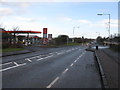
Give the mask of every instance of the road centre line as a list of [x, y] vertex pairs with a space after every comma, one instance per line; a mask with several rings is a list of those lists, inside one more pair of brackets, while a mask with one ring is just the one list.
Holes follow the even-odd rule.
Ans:
[[18, 65], [10, 67], [0, 70], [0, 72], [1, 72], [14, 68], [21, 66], [26, 65], [26, 63], [22, 63], [24, 64], [20, 64], [17, 66]]
[[14, 62], [7, 62], [9, 63], [0, 64], [0, 66], [1, 66], [13, 63]]
[[[60, 77], [55, 78], [46, 88], [51, 88], [59, 79], [59, 78], [69, 70], [69, 68], [66, 68], [62, 73], [60, 76]], [[78, 59], [73, 62], [75, 62], [81, 57], [83, 56], [81, 55], [77, 58]], [[73, 63], [69, 66], [73, 66], [75, 64]], [[71, 50], [67, 50], [66, 52], [73, 51]], [[74, 50], [75, 50], [75, 49], [74, 48]]]
[[58, 79], [59, 81], [59, 77], [57, 77], [45, 88], [51, 88], [51, 86], [55, 84], [57, 81]]
[[73, 66], [74, 64], [73, 63], [69, 66]]
[[76, 62], [77, 62], [77, 60], [73, 61]]
[[67, 68], [61, 73], [64, 74], [70, 69]]

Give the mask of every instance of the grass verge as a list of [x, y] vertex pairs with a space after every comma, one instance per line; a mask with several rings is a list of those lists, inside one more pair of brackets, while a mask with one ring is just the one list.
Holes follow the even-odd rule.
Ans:
[[7, 52], [11, 52], [25, 50], [22, 48], [6, 48], [1, 50], [0, 50], [2, 53]]

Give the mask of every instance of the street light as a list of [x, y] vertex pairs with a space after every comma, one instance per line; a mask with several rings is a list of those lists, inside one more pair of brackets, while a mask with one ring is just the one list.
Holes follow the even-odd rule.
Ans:
[[109, 28], [108, 33], [109, 31], [109, 38], [110, 36], [110, 14], [96, 14], [99, 15], [108, 15], [109, 17]]

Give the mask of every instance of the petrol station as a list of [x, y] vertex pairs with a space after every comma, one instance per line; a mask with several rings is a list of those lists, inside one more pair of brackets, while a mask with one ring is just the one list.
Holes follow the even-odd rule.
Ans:
[[[24, 42], [26, 46], [30, 44], [35, 44], [34, 43], [35, 41], [40, 42], [39, 44], [43, 45], [47, 45], [49, 42], [50, 41], [52, 40], [52, 34], [48, 34], [48, 38], [47, 35], [47, 30], [48, 32], [47, 28], [43, 28], [43, 33], [43, 37], [41, 37], [41, 39], [37, 36], [31, 37], [30, 34], [41, 34], [42, 32], [38, 31], [26, 30], [12, 31], [7, 31], [3, 30], [2, 33], [8, 33], [14, 36], [15, 38], [15, 42], [16, 44], [19, 40], [16, 35], [20, 36], [18, 35], [21, 34], [26, 34], [26, 37], [25, 35], [23, 39], [22, 37], [22, 42]], [[13, 38], [11, 41], [14, 43], [14, 42]], [[17, 42], [16, 43], [16, 41], [17, 41]], [[31, 42], [32, 43], [30, 43], [30, 42]]]

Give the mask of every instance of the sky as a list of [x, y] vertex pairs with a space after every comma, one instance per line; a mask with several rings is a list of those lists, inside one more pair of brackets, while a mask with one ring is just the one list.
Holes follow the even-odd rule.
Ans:
[[[13, 30], [11, 29], [15, 26], [18, 26], [20, 30], [26, 30], [39, 31], [43, 32], [43, 28], [48, 28], [48, 34], [53, 34], [53, 37], [57, 37], [59, 35], [67, 35], [70, 37], [80, 37], [84, 36], [86, 38], [95, 38], [99, 35], [103, 37], [108, 37], [109, 33], [108, 32], [108, 25], [109, 27], [108, 20], [108, 15], [104, 15], [100, 16], [96, 14], [99, 14], [97, 13], [110, 14], [110, 18], [111, 24], [110, 23], [111, 28], [110, 29], [110, 33], [113, 34], [118, 33], [118, 4], [117, 0], [114, 2], [116, 0], [110, 0], [111, 2], [109, 2], [106, 0], [106, 2], [104, 2], [105, 0], [102, 2], [95, 2], [95, 0], [88, 2], [87, 1], [83, 2], [78, 0], [75, 0], [73, 3], [73, 0], [67, 1], [69, 0], [64, 0], [64, 2], [60, 2], [60, 0], [52, 0], [50, 3], [48, 0], [42, 1], [34, 1], [30, 0], [31, 2], [25, 1], [27, 2], [23, 2], [26, 0], [20, 2], [17, 0], [17, 2], [14, 1], [16, 0], [9, 0], [9, 2], [5, 0], [2, 0], [4, 1], [0, 3], [0, 24], [2, 24], [5, 28], [7, 30]], [[44, 35], [40, 34], [38, 36], [42, 37]], [[73, 32], [74, 29], [74, 34]], [[101, 1], [103, 0], [99, 0]]]

